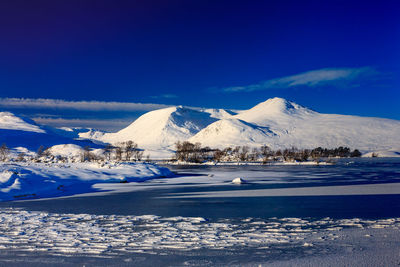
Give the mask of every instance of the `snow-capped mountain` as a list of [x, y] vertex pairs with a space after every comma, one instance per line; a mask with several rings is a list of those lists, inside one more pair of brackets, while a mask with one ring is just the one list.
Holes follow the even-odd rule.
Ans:
[[49, 147], [55, 145], [72, 143], [70, 144], [89, 145], [94, 145], [90, 140], [74, 140], [74, 139], [56, 134], [51, 128], [39, 126], [33, 121], [29, 119], [21, 117], [9, 112], [0, 112], [0, 144], [6, 144], [9, 148], [23, 147], [35, 152], [40, 146]]
[[174, 149], [177, 141], [199, 142], [204, 146], [215, 148], [222, 148], [236, 146], [251, 146], [258, 147], [262, 145], [267, 145], [274, 149], [290, 148], [294, 146], [298, 148], [309, 148], [322, 147], [333, 148], [341, 146], [347, 146], [353, 149], [359, 149], [365, 152], [380, 150], [398, 150], [400, 146], [400, 121], [386, 119], [332, 114], [322, 114], [297, 104], [281, 98], [273, 98], [265, 101], [248, 110], [234, 112], [221, 109], [200, 109], [177, 106], [148, 112], [140, 117], [130, 125], [116, 133], [105, 133], [89, 132], [80, 135], [80, 137], [99, 140], [103, 142], [115, 143], [132, 140], [151, 154], [159, 154], [163, 152], [171, 153]]
[[108, 133], [98, 139], [105, 142], [114, 143], [131, 140], [137, 143], [142, 148], [156, 150], [160, 149], [173, 148], [176, 141], [183, 141], [188, 139], [210, 124], [217, 121], [222, 118], [228, 118], [236, 113], [219, 109], [196, 109], [179, 106], [152, 111], [145, 114], [140, 117], [130, 125], [116, 133]]
[[294, 146], [300, 148], [314, 148], [319, 146], [330, 148], [344, 146], [369, 151], [380, 149], [391, 149], [395, 147], [400, 148], [400, 121], [386, 119], [318, 113], [294, 103], [281, 98], [273, 98], [259, 104], [251, 109], [242, 112], [228, 120], [222, 120], [211, 124], [189, 139], [190, 142], [199, 142], [206, 146], [223, 148], [223, 147], [240, 145], [257, 146], [265, 144], [275, 149], [282, 148], [288, 148]]
[[220, 109], [203, 109], [178, 106], [148, 112], [140, 117], [127, 127], [115, 133], [106, 133], [90, 129], [75, 128], [71, 129], [67, 128], [55, 129], [48, 127], [43, 127], [30, 120], [19, 117], [7, 112], [0, 112], [0, 143], [5, 143], [10, 147], [25, 147], [32, 150], [37, 149], [40, 145], [49, 146], [64, 144], [95, 145], [91, 143], [83, 144], [81, 139], [88, 139], [98, 142], [115, 144], [121, 142], [131, 140], [135, 142], [153, 158], [169, 158], [175, 147], [177, 141], [199, 142], [204, 146], [215, 148], [221, 148], [237, 146], [249, 146], [258, 147], [262, 145], [267, 145], [274, 149], [280, 149], [293, 147], [302, 148], [311, 148], [320, 147], [333, 148], [341, 146], [345, 146], [365, 152], [378, 151], [400, 152], [400, 121], [387, 119], [331, 114], [322, 114], [281, 98], [273, 98], [265, 101], [248, 110], [240, 111], [232, 111]]

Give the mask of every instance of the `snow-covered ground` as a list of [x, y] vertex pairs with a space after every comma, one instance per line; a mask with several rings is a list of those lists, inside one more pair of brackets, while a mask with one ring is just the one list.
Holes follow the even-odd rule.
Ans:
[[[178, 171], [177, 176], [166, 168], [146, 163], [116, 163], [107, 161], [101, 143], [78, 140], [84, 138], [111, 143], [133, 140], [153, 159], [169, 159], [173, 155], [174, 142], [187, 140], [215, 147], [242, 145], [258, 146], [266, 144], [273, 148], [303, 148], [348, 146], [362, 150], [364, 157], [394, 157], [400, 155], [400, 121], [318, 113], [283, 99], [275, 98], [261, 103], [250, 110], [239, 112], [174, 107], [146, 113], [131, 125], [117, 133], [106, 133], [84, 129], [51, 129], [6, 112], [0, 112], [0, 141], [12, 148], [11, 154], [0, 166], [0, 261], [18, 265], [18, 259], [24, 259], [21, 266], [38, 258], [38, 266], [54, 257], [59, 257], [68, 264], [80, 264], [90, 258], [111, 259], [105, 265], [143, 265], [138, 256], [151, 261], [146, 265], [247, 265], [268, 263], [279, 266], [307, 265], [307, 258], [316, 266], [326, 263], [330, 265], [394, 265], [400, 261], [396, 248], [400, 247], [399, 178], [399, 159], [335, 159], [337, 164], [296, 163], [284, 164], [220, 166], [169, 166]], [[89, 152], [98, 157], [95, 162], [80, 163], [85, 145], [93, 146]], [[40, 145], [47, 147], [50, 154], [35, 154]], [[82, 261], [65, 261], [67, 256], [74, 260], [81, 256]], [[376, 260], [373, 255], [383, 255], [384, 259]], [[99, 265], [100, 261], [92, 261], [93, 265]], [[347, 255], [342, 260], [336, 255]], [[162, 261], [164, 255], [170, 261]]]
[[393, 149], [385, 150], [381, 150], [373, 151], [366, 153], [361, 156], [366, 157], [400, 157], [400, 148], [391, 148]]
[[11, 208], [0, 210], [0, 251], [14, 245], [17, 252], [30, 251], [58, 253], [74, 255], [100, 255], [104, 257], [130, 253], [147, 253], [155, 251], [172, 250], [184, 251], [205, 249], [222, 250], [238, 247], [255, 248], [259, 250], [268, 250], [269, 246], [280, 245], [287, 245], [303, 247], [321, 246], [338, 239], [344, 234], [340, 230], [347, 229], [365, 229], [365, 241], [372, 239], [368, 234], [371, 229], [387, 229], [399, 231], [400, 227], [400, 218], [370, 220], [360, 219], [339, 219], [325, 218], [317, 220], [298, 218], [275, 218], [264, 220], [249, 218], [244, 218], [240, 220], [231, 220], [223, 219], [211, 222], [201, 217], [164, 217], [152, 215], [131, 216], [115, 215], [69, 214], [59, 214], [43, 212], [27, 211]]
[[97, 183], [139, 182], [154, 178], [171, 176], [173, 174], [167, 169], [153, 164], [141, 163], [33, 163], [16, 162], [12, 163], [4, 163], [0, 164], [0, 201], [63, 196], [95, 191], [93, 185]]
[[[159, 179], [147, 179], [172, 173], [153, 165], [137, 164], [98, 165], [93, 163], [43, 164], [9, 163], [2, 166], [6, 171], [1, 181], [9, 181], [13, 175], [24, 181], [39, 179], [42, 183], [53, 181], [66, 187], [58, 189], [54, 186], [39, 196], [60, 197], [64, 192], [86, 193], [85, 183], [89, 184], [92, 192], [61, 198], [6, 202], [0, 203], [0, 261], [20, 265], [51, 263], [99, 265], [182, 266], [226, 265], [235, 266], [364, 266], [392, 266], [399, 262], [400, 233], [399, 198], [400, 193], [398, 159], [362, 159], [339, 160], [335, 165], [204, 166], [169, 166], [178, 173], [172, 177]], [[76, 192], [73, 185], [67, 185], [69, 180], [77, 182], [85, 190]], [[118, 183], [125, 179], [133, 181], [147, 181], [142, 183]]]

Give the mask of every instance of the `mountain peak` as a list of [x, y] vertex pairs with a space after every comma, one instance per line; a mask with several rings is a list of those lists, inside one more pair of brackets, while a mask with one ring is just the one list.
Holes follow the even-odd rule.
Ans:
[[311, 114], [315, 114], [316, 112], [295, 103], [282, 98], [275, 97], [262, 102], [250, 109], [242, 112], [238, 115], [236, 117], [242, 120], [263, 125], [266, 121], [275, 120], [286, 120], [291, 119], [295, 117], [301, 117], [305, 115]]
[[258, 111], [262, 110], [266, 112], [271, 114], [274, 113], [287, 113], [291, 114], [297, 110], [310, 110], [306, 108], [293, 102], [287, 100], [283, 98], [275, 97], [276, 98], [271, 98], [265, 101], [260, 103], [251, 109], [249, 110], [257, 109]]
[[218, 119], [211, 117], [210, 113], [181, 106], [176, 106], [148, 112], [140, 117], [127, 127], [116, 133], [110, 133], [106, 134], [100, 138], [101, 141], [114, 143], [123, 141], [132, 140], [142, 147], [149, 148], [171, 147], [178, 141], [182, 141], [186, 140], [210, 124], [216, 121]]

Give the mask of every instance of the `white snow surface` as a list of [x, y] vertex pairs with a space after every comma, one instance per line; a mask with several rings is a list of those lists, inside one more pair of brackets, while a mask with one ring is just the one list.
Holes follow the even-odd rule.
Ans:
[[398, 149], [394, 148], [387, 150], [383, 150], [373, 151], [363, 154], [362, 157], [400, 157], [400, 146]]
[[75, 158], [80, 156], [82, 152], [82, 147], [74, 144], [59, 144], [61, 145], [56, 145], [49, 148], [49, 152], [53, 155], [56, 156], [60, 156], [70, 158]]
[[73, 127], [61, 127], [57, 128], [53, 128], [52, 130], [56, 133], [63, 136], [73, 138], [80, 138], [84, 139], [97, 140], [101, 138], [105, 133], [106, 132], [95, 129], [91, 128]]
[[274, 149], [280, 149], [293, 147], [302, 148], [313, 148], [320, 147], [332, 148], [343, 146], [364, 151], [383, 150], [388, 150], [394, 147], [400, 147], [400, 121], [387, 119], [331, 114], [322, 114], [280, 98], [273, 98], [259, 104], [253, 108], [242, 112], [227, 120], [221, 120], [211, 124], [189, 139], [192, 142], [199, 142], [206, 146], [221, 148], [232, 146], [260, 146], [265, 144]]
[[[49, 164], [43, 163], [4, 163], [0, 164], [0, 201], [33, 198], [54, 197], [96, 191], [92, 184], [101, 183], [140, 182], [153, 178], [170, 176], [173, 174], [167, 169], [153, 164], [141, 163], [71, 163], [56, 164], [54, 163]], [[69, 150], [74, 150], [74, 147], [69, 146]]]
[[199, 110], [178, 106], [152, 111], [145, 114], [140, 117], [130, 125], [116, 133], [108, 133], [98, 139], [101, 141], [115, 143], [131, 140], [135, 142], [142, 148], [160, 150], [173, 147], [176, 142], [186, 140], [208, 125], [216, 121], [220, 118], [228, 117], [232, 115], [228, 111], [215, 109]]
[[32, 121], [16, 116], [12, 113], [8, 112], [0, 112], [0, 129], [15, 130], [27, 131], [30, 132], [43, 133], [46, 132], [42, 129]]
[[20, 210], [22, 209], [4, 208], [0, 210], [0, 249], [5, 250], [11, 248], [15, 251], [26, 251], [47, 252], [57, 255], [98, 255], [107, 256], [124, 255], [128, 253], [151, 253], [161, 250], [165, 253], [169, 251], [183, 251], [203, 249], [224, 250], [236, 247], [257, 248], [266, 249], [270, 246], [275, 244], [297, 246], [323, 246], [336, 240], [343, 235], [348, 234], [347, 230], [362, 230], [364, 235], [383, 228], [389, 231], [398, 231], [400, 224], [400, 218], [369, 220], [356, 218], [348, 219], [340, 219], [324, 218], [317, 220], [313, 220], [305, 218], [273, 218], [265, 220], [250, 218], [244, 218], [239, 221], [233, 221], [226, 219], [221, 219], [215, 222], [210, 222], [201, 217], [164, 217], [153, 215], [130, 216], [124, 215], [63, 214]]
[[92, 129], [87, 129], [89, 130], [85, 132], [81, 132], [77, 135], [81, 138], [88, 139], [98, 140], [102, 138], [104, 136], [105, 132], [98, 130]]
[[233, 178], [232, 183], [237, 184], [241, 184], [246, 182], [241, 178], [239, 177], [234, 179]]
[[[131, 140], [138, 143], [139, 147], [145, 149], [145, 154], [149, 154], [154, 159], [168, 158], [172, 157], [176, 141], [200, 142], [204, 147], [221, 148], [239, 146], [259, 147], [266, 144], [273, 149], [282, 149], [294, 147], [311, 149], [318, 147], [334, 148], [342, 146], [358, 149], [364, 153], [375, 151], [381, 151], [380, 156], [396, 156], [400, 147], [400, 121], [387, 119], [333, 114], [322, 114], [290, 101], [280, 98], [271, 98], [248, 110], [234, 112], [221, 109], [198, 109], [179, 106], [152, 111], [145, 114], [140, 117], [130, 125], [116, 133], [102, 133], [91, 131], [80, 134], [80, 137], [111, 143], [116, 143]], [[390, 153], [382, 153], [382, 151], [390, 151]]]
[[[29, 154], [33, 151], [37, 151], [40, 146], [48, 147], [61, 144], [70, 143], [80, 144], [82, 147], [87, 145], [100, 147], [89, 140], [74, 140], [75, 136], [67, 129], [62, 129], [62, 130], [44, 126], [39, 126], [33, 121], [29, 119], [21, 117], [9, 112], [0, 112], [0, 142], [5, 144], [10, 148]], [[21, 149], [25, 147], [25, 151]]]

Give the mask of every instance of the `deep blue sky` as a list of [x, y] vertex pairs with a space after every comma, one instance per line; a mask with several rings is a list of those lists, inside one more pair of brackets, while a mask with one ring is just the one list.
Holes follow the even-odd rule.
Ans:
[[[174, 0], [162, 1], [56, 0], [40, 1], [1, 0], [0, 5], [0, 97], [61, 99], [71, 101], [89, 100], [146, 103], [179, 104], [194, 106], [245, 109], [274, 96], [283, 97], [321, 112], [375, 116], [400, 119], [400, 17], [400, 3], [396, 1], [237, 1]], [[367, 70], [366, 73], [315, 84], [305, 83], [295, 86], [282, 85], [262, 87], [258, 90], [239, 90], [233, 92], [225, 89], [239, 86], [244, 87], [311, 71], [325, 69], [335, 70], [343, 68], [354, 70]]]

